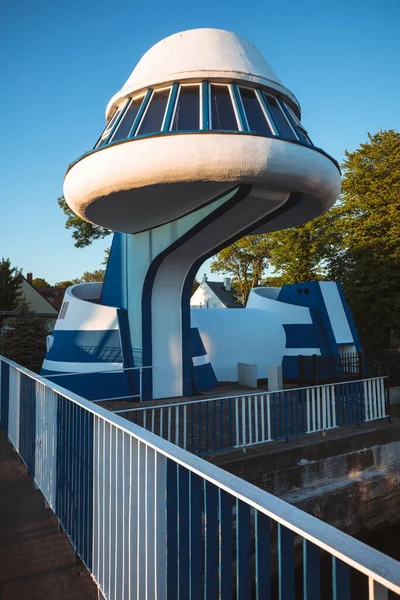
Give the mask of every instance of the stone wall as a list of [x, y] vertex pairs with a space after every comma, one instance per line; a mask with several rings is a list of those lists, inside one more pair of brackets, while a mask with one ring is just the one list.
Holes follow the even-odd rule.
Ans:
[[390, 425], [386, 420], [363, 425], [361, 429], [350, 428], [328, 432], [327, 437], [317, 434], [292, 441], [266, 444], [249, 449], [245, 452], [238, 450], [211, 457], [214, 463], [344, 531], [356, 535], [375, 528], [379, 525], [400, 522], [400, 419], [394, 418]]

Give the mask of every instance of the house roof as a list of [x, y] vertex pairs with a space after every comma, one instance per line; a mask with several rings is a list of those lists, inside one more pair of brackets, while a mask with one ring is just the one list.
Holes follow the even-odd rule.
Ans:
[[225, 289], [224, 282], [218, 281], [211, 281], [207, 280], [206, 282], [207, 284], [223, 304], [228, 308], [243, 308], [243, 306], [236, 298], [234, 289], [229, 291]]

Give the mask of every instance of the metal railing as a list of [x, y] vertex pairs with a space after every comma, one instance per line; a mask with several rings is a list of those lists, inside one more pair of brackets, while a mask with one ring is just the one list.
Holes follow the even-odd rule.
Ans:
[[388, 417], [386, 378], [380, 377], [370, 379], [271, 392], [203, 399], [201, 400], [159, 404], [115, 411], [129, 420], [198, 455], [257, 444], [291, 438], [298, 436]]
[[298, 355], [298, 386], [305, 386], [347, 381], [361, 379], [368, 377], [387, 376], [390, 387], [400, 385], [400, 354], [399, 349], [383, 349], [379, 350], [367, 350], [363, 352], [355, 352], [327, 355]]
[[[400, 595], [400, 563], [262, 490], [108, 411], [41, 378], [6, 359], [0, 358], [0, 412], [2, 426], [69, 537], [73, 545], [108, 600], [157, 599], [264, 599], [276, 597], [286, 600], [302, 597], [311, 600], [330, 597], [344, 599], [350, 598], [350, 573], [355, 570], [363, 575], [361, 585], [353, 597], [374, 599], [387, 597], [387, 589]], [[328, 558], [332, 569], [329, 583], [323, 582], [323, 556]], [[302, 590], [296, 589], [296, 563], [303, 564]]]

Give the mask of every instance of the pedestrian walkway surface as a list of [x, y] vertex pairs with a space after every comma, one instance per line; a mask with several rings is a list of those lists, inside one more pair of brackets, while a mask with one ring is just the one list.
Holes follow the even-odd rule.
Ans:
[[97, 587], [87, 570], [81, 565], [76, 567], [74, 550], [65, 533], [59, 533], [57, 520], [52, 511], [45, 509], [44, 498], [39, 490], [35, 490], [34, 483], [25, 466], [14, 451], [3, 430], [0, 427], [0, 600], [97, 600]]

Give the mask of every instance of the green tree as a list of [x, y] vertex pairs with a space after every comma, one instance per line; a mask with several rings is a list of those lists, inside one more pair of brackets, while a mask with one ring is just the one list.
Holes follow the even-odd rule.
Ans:
[[271, 252], [270, 262], [274, 269], [274, 273], [280, 275], [280, 285], [311, 281], [316, 281], [326, 278], [326, 263], [337, 250], [337, 235], [335, 229], [337, 214], [334, 208], [319, 217], [300, 226], [275, 232], [270, 234]]
[[55, 287], [62, 288], [67, 288], [73, 285], [80, 283], [80, 281], [79, 279], [75, 279], [73, 280], [68, 280], [57, 282], [55, 283]]
[[34, 278], [32, 281], [32, 285], [36, 288], [51, 287], [50, 285], [45, 279], [41, 278]]
[[17, 305], [17, 301], [20, 294], [19, 290], [22, 280], [21, 271], [16, 267], [12, 267], [10, 259], [2, 258], [0, 262], [0, 310], [7, 311], [11, 311], [15, 309]]
[[400, 334], [400, 296], [399, 292], [400, 270], [400, 133], [390, 130], [379, 132], [374, 135], [368, 134], [368, 141], [353, 152], [346, 152], [346, 158], [342, 166], [344, 173], [340, 203], [335, 209], [338, 217], [335, 222], [335, 231], [338, 241], [338, 251], [330, 256], [327, 262], [328, 277], [342, 282], [346, 297], [352, 310], [364, 346], [376, 347], [388, 344], [391, 333]]
[[72, 237], [74, 238], [76, 247], [81, 248], [88, 246], [94, 241], [98, 239], [102, 239], [112, 233], [111, 231], [85, 221], [75, 214], [69, 207], [63, 195], [58, 200], [58, 204], [63, 211], [67, 218], [66, 219], [65, 227], [72, 230]]
[[105, 270], [103, 269], [99, 269], [92, 272], [90, 272], [86, 271], [82, 276], [80, 280], [82, 282], [102, 282], [104, 279], [105, 274]]
[[30, 310], [26, 300], [20, 300], [14, 316], [6, 319], [5, 323], [2, 328], [0, 339], [0, 353], [19, 364], [35, 372], [39, 373], [46, 351], [46, 337], [48, 333], [47, 325], [45, 320], [37, 316], [34, 312]]
[[232, 285], [233, 289], [237, 290], [236, 297], [244, 306], [246, 304], [249, 294], [252, 288], [258, 285], [262, 278], [262, 276], [268, 265], [271, 254], [271, 244], [270, 237], [266, 235], [254, 235], [243, 238], [219, 252], [213, 259], [211, 266], [211, 272], [226, 274], [232, 276]]

